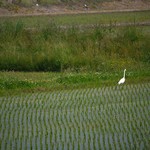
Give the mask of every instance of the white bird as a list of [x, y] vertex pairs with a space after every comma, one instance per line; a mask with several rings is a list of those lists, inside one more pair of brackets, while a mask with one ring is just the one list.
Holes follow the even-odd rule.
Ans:
[[88, 9], [88, 5], [86, 4], [84, 4], [84, 8]]
[[126, 69], [124, 69], [124, 75], [122, 79], [120, 79], [120, 81], [118, 83], [119, 85], [124, 83], [125, 81], [125, 75]]
[[38, 7], [39, 5], [37, 2], [36, 6]]

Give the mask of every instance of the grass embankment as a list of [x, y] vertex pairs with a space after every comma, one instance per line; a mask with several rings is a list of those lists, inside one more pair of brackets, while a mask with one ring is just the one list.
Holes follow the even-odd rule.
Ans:
[[0, 18], [0, 22], [2, 23], [9, 20], [10, 21], [15, 22], [13, 23], [22, 22], [24, 25], [24, 27], [29, 28], [33, 28], [37, 27], [39, 28], [43, 28], [48, 25], [48, 23], [54, 22], [58, 25], [62, 25], [66, 26], [71, 25], [78, 25], [103, 24], [108, 24], [113, 23], [111, 24], [120, 23], [131, 23], [146, 22], [150, 21], [150, 11], [148, 10], [146, 11], [140, 11], [128, 12], [124, 12], [98, 13], [88, 13], [78, 14], [54, 15], [48, 15], [30, 16], [23, 16], [7, 17], [9, 16], [2, 17]]
[[149, 27], [122, 27], [118, 28], [111, 26], [107, 28], [101, 26], [101, 24], [95, 24], [92, 29], [82, 28], [73, 24], [65, 29], [60, 26], [63, 25], [55, 20], [50, 22], [43, 27], [40, 22], [36, 22], [36, 25], [34, 29], [27, 29], [25, 22], [17, 20], [17, 23], [12, 21], [5, 21], [2, 19], [0, 26], [0, 71], [16, 71], [31, 72], [40, 71], [49, 72], [53, 71], [58, 73], [23, 73], [1, 72], [0, 81], [0, 93], [3, 94], [14, 89], [20, 91], [25, 88], [27, 91], [38, 90], [43, 90], [48, 89], [48, 90], [74, 87], [107, 85], [116, 84], [118, 80], [122, 77], [122, 72], [125, 67], [128, 70], [129, 82], [144, 81], [149, 81], [150, 68], [149, 67], [150, 54], [149, 52], [150, 46], [149, 42], [150, 40]]
[[[0, 72], [0, 96], [6, 95], [19, 94], [19, 93], [36, 92], [49, 91], [62, 90], [75, 89], [84, 88], [97, 87], [112, 86], [116, 86], [117, 88], [117, 83], [119, 80], [123, 75], [123, 71], [119, 71], [121, 72], [109, 72], [81, 73], [62, 73], [42, 72]], [[143, 73], [141, 70], [137, 71], [127, 70], [126, 79], [126, 83], [124, 84], [141, 83], [145, 83], [150, 82], [150, 71], [143, 70]]]
[[149, 60], [149, 55], [150, 43], [149, 45], [150, 35], [148, 34], [144, 34], [144, 28], [130, 27], [120, 28], [120, 29], [112, 27], [106, 29], [98, 25], [89, 30], [85, 29], [80, 29], [76, 27], [66, 28], [67, 29], [60, 28], [55, 24], [51, 23], [44, 28], [40, 30], [26, 30], [21, 22], [15, 25], [9, 22], [1, 24], [0, 47], [1, 47], [0, 64], [0, 70], [15, 71], [57, 71], [55, 72], [74, 71], [78, 72], [85, 71], [106, 71], [119, 70], [123, 68], [135, 69], [139, 69], [140, 65], [143, 69], [143, 64], [148, 66]]

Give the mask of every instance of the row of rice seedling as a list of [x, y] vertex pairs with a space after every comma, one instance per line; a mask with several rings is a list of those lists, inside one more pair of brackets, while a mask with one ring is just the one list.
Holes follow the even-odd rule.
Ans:
[[5, 97], [0, 97], [0, 145], [1, 149], [66, 149], [140, 149], [147, 149], [149, 146], [148, 136], [150, 131], [149, 129], [150, 123], [148, 118], [150, 113], [149, 106], [150, 106], [149, 97], [149, 91], [150, 83], [145, 84], [141, 84], [95, 88], [81, 89], [77, 90], [55, 91], [47, 93], [33, 93], [15, 96]]

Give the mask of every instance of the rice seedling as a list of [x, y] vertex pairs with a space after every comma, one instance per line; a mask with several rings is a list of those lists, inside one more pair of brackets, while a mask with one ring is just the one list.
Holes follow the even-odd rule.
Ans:
[[21, 149], [25, 148], [44, 149], [66, 149], [64, 148], [80, 149], [84, 148], [89, 149], [127, 149], [142, 148], [146, 149], [148, 146], [149, 119], [149, 82], [144, 84], [126, 85], [123, 88], [116, 91], [114, 87], [80, 89], [51, 92], [49, 93], [36, 93], [25, 95], [0, 97], [0, 114], [1, 122], [0, 126], [1, 138], [1, 149], [8, 149], [17, 148]]

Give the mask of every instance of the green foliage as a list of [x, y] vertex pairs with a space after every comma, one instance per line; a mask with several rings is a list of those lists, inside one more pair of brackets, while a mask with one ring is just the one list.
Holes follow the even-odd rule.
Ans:
[[135, 42], [139, 40], [140, 36], [139, 34], [141, 33], [138, 31], [137, 30], [135, 27], [129, 27], [128, 29], [124, 31], [123, 36], [123, 37], [125, 40], [126, 41], [127, 40], [133, 42]]
[[[69, 26], [64, 29], [63, 27], [59, 26], [54, 22], [50, 22], [43, 28], [26, 29], [24, 23], [19, 21], [15, 23], [7, 21], [0, 24], [0, 29], [1, 33], [0, 38], [0, 70], [17, 71], [58, 71], [56, 72], [65, 71], [74, 71], [78, 72], [83, 71], [106, 71], [111, 70], [116, 71], [126, 67], [127, 66], [131, 69], [136, 69], [141, 64], [145, 63], [149, 63], [149, 51], [150, 45], [148, 41], [150, 39], [149, 35], [145, 34], [136, 27], [127, 27], [118, 29], [114, 27], [106, 28], [99, 25], [93, 26], [93, 29], [84, 29], [79, 26]], [[122, 65], [116, 65], [122, 63]]]
[[1, 90], [5, 89], [9, 90], [10, 89], [25, 88], [31, 88], [32, 86], [32, 88], [37, 85], [35, 82], [33, 83], [29, 81], [26, 80], [22, 81], [24, 80], [19, 80], [16, 78], [7, 78], [7, 80], [2, 79], [4, 80], [0, 80], [0, 88]]
[[0, 2], [0, 7], [4, 6], [3, 5], [3, 2], [1, 0]]
[[48, 58], [43, 58], [42, 61], [39, 62], [36, 67], [36, 71], [49, 71], [60, 72], [61, 70], [61, 62], [55, 58], [47, 59]]
[[[62, 73], [52, 72], [0, 72], [0, 95], [8, 95], [12, 94], [21, 93], [25, 91], [31, 92], [36, 91], [42, 90], [47, 91], [53, 91], [63, 89], [75, 89], [91, 87], [101, 87], [111, 85], [116, 85], [119, 80], [123, 75], [123, 70], [117, 71], [113, 71], [109, 70], [111, 71], [90, 72], [84, 73], [74, 73], [70, 72], [70, 73], [66, 72]], [[126, 82], [127, 84], [136, 83], [146, 83], [150, 81], [149, 76], [150, 78], [150, 71], [148, 70], [148, 66], [140, 67], [139, 65], [139, 68], [133, 71], [133, 70], [128, 69], [127, 71], [126, 78]], [[128, 65], [127, 68], [129, 68]]]
[[5, 42], [9, 41], [9, 42], [17, 38], [18, 35], [20, 39], [22, 33], [24, 29], [24, 24], [20, 21], [15, 24], [14, 23], [9, 21], [5, 21], [4, 23], [0, 24], [0, 30], [1, 34], [0, 38], [0, 42]]

